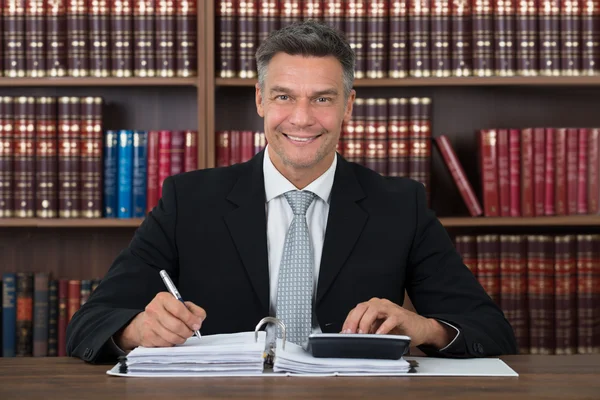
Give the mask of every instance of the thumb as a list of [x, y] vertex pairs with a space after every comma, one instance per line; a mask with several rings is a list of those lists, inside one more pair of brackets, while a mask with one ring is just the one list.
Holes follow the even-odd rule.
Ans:
[[204, 320], [205, 320], [207, 315], [206, 314], [205, 310], [197, 305], [189, 301], [185, 301], [184, 303], [190, 312], [199, 319], [198, 323], [201, 325]]

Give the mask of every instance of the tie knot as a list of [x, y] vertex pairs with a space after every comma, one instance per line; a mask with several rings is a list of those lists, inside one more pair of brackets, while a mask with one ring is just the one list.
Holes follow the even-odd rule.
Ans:
[[315, 197], [315, 193], [308, 191], [300, 191], [294, 190], [284, 193], [284, 194], [293, 211], [294, 215], [306, 215], [307, 210], [310, 205]]

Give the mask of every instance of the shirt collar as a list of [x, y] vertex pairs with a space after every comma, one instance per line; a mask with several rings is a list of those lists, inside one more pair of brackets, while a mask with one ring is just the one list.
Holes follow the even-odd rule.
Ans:
[[[263, 169], [266, 199], [267, 203], [274, 198], [280, 196], [289, 191], [294, 190], [299, 190], [295, 186], [276, 169], [270, 158], [267, 144], [265, 151], [263, 162]], [[310, 191], [314, 193], [325, 202], [329, 203], [332, 188], [337, 164], [337, 153], [330, 167], [320, 176], [306, 187], [302, 190]]]

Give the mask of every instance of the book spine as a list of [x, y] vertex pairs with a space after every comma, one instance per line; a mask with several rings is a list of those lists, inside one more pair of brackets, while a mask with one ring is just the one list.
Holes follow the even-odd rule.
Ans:
[[85, 77], [89, 75], [89, 59], [88, 16], [89, 12], [88, 7], [88, 0], [68, 0], [67, 15], [67, 60], [68, 75], [75, 77]]
[[547, 128], [545, 131], [545, 175], [544, 182], [545, 180], [544, 209], [544, 215], [555, 215], [556, 211], [555, 206], [556, 202], [555, 197], [555, 175], [556, 173], [555, 168], [556, 164], [555, 159], [555, 153], [556, 143], [555, 145], [556, 134], [554, 128]]
[[104, 217], [109, 218], [117, 218], [118, 202], [118, 188], [117, 184], [118, 174], [118, 131], [111, 130], [107, 130], [104, 135], [104, 213]]
[[377, 152], [376, 129], [376, 98], [367, 98], [365, 112], [366, 110], [365, 137], [364, 141], [365, 145], [365, 166], [376, 172], [377, 162], [376, 158]]
[[15, 357], [16, 351], [16, 274], [5, 272], [2, 276], [2, 328], [2, 351], [3, 357]]
[[[508, 248], [510, 264], [509, 277], [508, 281], [510, 286], [508, 290], [512, 295], [511, 313], [507, 313], [507, 317], [513, 327], [517, 343], [519, 354], [527, 354], [529, 351], [529, 322], [527, 302], [527, 244], [524, 235], [509, 235], [509, 244]], [[501, 292], [501, 301], [505, 303], [505, 292]]]
[[431, 23], [431, 16], [430, 12], [431, 4], [431, 0], [409, 0], [409, 26], [408, 30], [409, 54], [409, 75], [413, 77], [427, 77], [431, 76], [431, 55], [430, 57], [431, 37], [430, 29]]
[[110, 77], [111, 65], [110, 51], [111, 47], [110, 24], [111, 20], [110, 11], [108, 0], [93, 0], [90, 4], [88, 20], [89, 26], [89, 36], [94, 39], [90, 41], [89, 54], [90, 75], [94, 77]]
[[63, 77], [67, 75], [68, 66], [67, 65], [67, 0], [47, 0], [46, 7], [46, 61], [47, 76], [52, 77]]
[[[132, 4], [132, 0], [112, 0], [110, 12], [110, 39], [111, 75], [115, 77], [131, 77], [133, 74], [133, 46], [132, 19], [133, 15]], [[159, 28], [157, 28], [157, 38], [158, 36]]]
[[[344, 31], [344, 0], [325, 0], [324, 10], [324, 14], [323, 19], [325, 23], [336, 29], [340, 31]], [[391, 4], [397, 2], [392, 0]]]
[[452, 76], [463, 77], [471, 76], [473, 72], [472, 47], [472, 39], [473, 27], [471, 2], [462, 0], [452, 0], [450, 13], [451, 13], [451, 66]]
[[589, 133], [588, 129], [582, 128], [578, 130], [578, 154], [577, 161], [578, 159], [577, 178], [577, 214], [588, 214], [588, 168], [589, 164], [588, 157], [588, 141]]
[[171, 132], [171, 141], [170, 164], [170, 175], [174, 175], [179, 174], [183, 172], [184, 164], [185, 142], [185, 132], [180, 130], [175, 130]]
[[302, 3], [303, 7], [302, 12], [303, 19], [307, 19], [322, 20], [323, 16], [323, 8], [321, 4], [322, 0], [303, 0]]
[[250, 160], [254, 154], [253, 155], [254, 145], [254, 132], [249, 130], [245, 130], [240, 132], [240, 162], [245, 162]]
[[[364, 79], [366, 75], [366, 12], [367, 4], [366, 0], [348, 0], [346, 5], [345, 31], [349, 43], [355, 54], [355, 79]], [[281, 23], [284, 24], [283, 18]], [[285, 8], [281, 10], [285, 12]]]
[[591, 128], [589, 132], [588, 155], [589, 159], [588, 167], [588, 181], [589, 185], [588, 192], [589, 196], [588, 205], [589, 209], [588, 210], [589, 214], [596, 214], [600, 213], [600, 128]]
[[130, 130], [120, 130], [118, 133], [118, 212], [117, 214], [118, 218], [132, 218], [132, 198], [133, 164], [133, 132]]
[[481, 130], [479, 134], [480, 146], [480, 156], [482, 183], [482, 194], [484, 210], [484, 215], [488, 217], [495, 217], [500, 216], [499, 203], [498, 175], [497, 146], [497, 131], [493, 129], [488, 130]]
[[223, 78], [231, 78], [235, 77], [236, 66], [235, 63], [235, 54], [236, 44], [235, 39], [236, 35], [235, 10], [234, 2], [227, 0], [219, 0], [216, 8], [217, 14], [216, 14], [218, 30], [217, 37], [217, 51], [218, 61], [216, 64], [216, 72], [218, 77]]
[[68, 322], [67, 303], [68, 305], [68, 280], [64, 279], [60, 279], [58, 282], [58, 320], [57, 327], [58, 325], [57, 342], [57, 356], [62, 357], [66, 356], [66, 330]]
[[498, 179], [499, 201], [499, 215], [505, 217], [510, 216], [510, 182], [509, 149], [508, 129], [499, 129], [497, 132], [497, 147]]
[[3, 34], [4, 52], [3, 56], [4, 66], [4, 76], [12, 78], [21, 78], [26, 76], [26, 61], [25, 52], [26, 41], [25, 34], [26, 28], [25, 24], [26, 6], [26, 0], [5, 0], [3, 16], [4, 16], [3, 26], [4, 30]]
[[408, 0], [391, 0], [389, 3], [389, 26], [388, 30], [389, 38], [388, 63], [388, 76], [391, 78], [404, 78], [408, 76]]
[[451, 46], [451, 18], [450, 14], [451, 4], [449, 0], [432, 0], [431, 15], [431, 67], [432, 71], [431, 75], [435, 77], [450, 77], [452, 69], [450, 52]]
[[593, 76], [598, 75], [600, 71], [600, 52], [599, 48], [600, 44], [600, 0], [587, 0], [582, 2], [581, 9], [581, 34], [582, 56], [582, 75]]
[[302, 0], [281, 0], [281, 13], [280, 24], [281, 28], [302, 20], [302, 10], [303, 12], [302, 4]]
[[600, 266], [600, 235], [581, 234], [577, 236], [577, 315], [578, 319], [577, 326], [577, 352], [580, 354], [588, 354], [600, 352], [600, 341], [598, 337], [600, 334], [600, 328], [597, 323], [600, 317], [599, 305], [600, 295]]
[[576, 333], [577, 323], [577, 311], [576, 307], [577, 295], [576, 243], [576, 237], [572, 235], [555, 236], [556, 261], [555, 262], [555, 277], [556, 281], [555, 292], [555, 311], [556, 355], [569, 354], [576, 354], [577, 350], [577, 337]]
[[501, 305], [501, 300], [500, 296], [501, 292], [500, 283], [500, 240], [498, 235], [477, 235], [477, 279], [490, 297], [497, 305]]
[[103, 101], [102, 97], [86, 97], [81, 100], [81, 122], [80, 126], [81, 132], [81, 182], [80, 186], [81, 208], [81, 217], [86, 218], [98, 218], [102, 217], [102, 172], [103, 148], [102, 127], [102, 107]]
[[92, 281], [88, 279], [82, 279], [80, 282], [80, 307], [82, 306], [88, 301], [91, 294], [91, 289]]
[[14, 216], [20, 218], [32, 218], [35, 214], [35, 198], [34, 194], [35, 188], [35, 139], [36, 135], [35, 128], [35, 97], [20, 96], [15, 100], [14, 139], [15, 144], [14, 151]]
[[[278, 1], [262, 1], [258, 3], [257, 44], [258, 46], [266, 39], [270, 32], [279, 29], [279, 22], [280, 18], [279, 14], [280, 10]], [[342, 10], [340, 19], [340, 23], [343, 23], [343, 8]], [[341, 8], [343, 2], [339, 1]], [[334, 3], [330, 2], [330, 6]]]
[[147, 201], [147, 139], [148, 139], [146, 131], [133, 131], [133, 186], [132, 190], [133, 202], [133, 209], [132, 218], [141, 218], [145, 216]]
[[171, 149], [172, 135], [171, 131], [167, 130], [160, 130], [159, 133], [159, 150], [158, 163], [159, 167], [158, 172], [158, 188], [159, 198], [162, 191], [162, 186], [165, 179], [170, 176], [171, 172]]
[[516, 73], [520, 76], [536, 76], [539, 70], [538, 63], [538, 34], [536, 0], [521, 0], [516, 2], [516, 38], [515, 42], [516, 46]]
[[68, 280], [68, 289], [67, 312], [67, 324], [70, 322], [73, 316], [78, 310], [80, 308], [81, 300], [81, 280]]
[[134, 42], [133, 59], [133, 72], [135, 77], [152, 77], [156, 76], [156, 60], [155, 56], [156, 48], [156, 44], [154, 32], [155, 30], [155, 11], [156, 0], [134, 0], [133, 17], [133, 38]]
[[387, 99], [383, 98], [378, 98], [376, 101], [376, 106], [375, 113], [376, 111], [375, 124], [375, 136], [376, 152], [375, 156], [376, 164], [376, 171], [382, 175], [387, 175], [388, 173], [387, 169], [388, 163], [388, 132], [387, 134], [388, 108]]
[[533, 153], [534, 175], [533, 180], [534, 188], [533, 192], [534, 210], [534, 216], [544, 216], [545, 196], [545, 160], [546, 162], [545, 153], [546, 146], [545, 143], [545, 128], [534, 128], [533, 133]]
[[476, 236], [470, 235], [458, 235], [456, 238], [456, 242], [457, 250], [460, 248], [459, 252], [462, 258], [464, 264], [471, 272], [476, 278], [477, 274], [477, 243]]
[[521, 147], [520, 138], [521, 132], [517, 129], [509, 129], [509, 168], [510, 190], [510, 216], [515, 217], [521, 216]]
[[44, 0], [26, 0], [25, 25], [25, 38], [24, 49], [26, 60], [26, 77], [44, 77], [46, 74], [46, 64], [44, 46], [45, 20]]
[[16, 327], [16, 357], [23, 357], [32, 356], [33, 332], [33, 274], [29, 272], [20, 272], [16, 274]]
[[80, 188], [81, 138], [81, 129], [80, 125], [81, 121], [80, 100], [78, 97], [59, 97], [58, 117], [59, 123], [58, 139], [59, 151], [59, 217], [64, 218], [76, 218], [80, 217]]
[[160, 77], [175, 77], [175, 9], [174, 2], [169, 0], [157, 0], [156, 23], [156, 39], [157, 43], [156, 56], [156, 64], [157, 68], [156, 75]]
[[58, 297], [58, 280], [52, 280], [49, 282], [48, 297], [48, 342], [47, 347], [48, 351], [47, 356], [58, 356], [58, 314], [59, 310]]
[[230, 130], [230, 145], [229, 149], [230, 153], [229, 157], [230, 165], [233, 165], [241, 162], [241, 135], [239, 130]]
[[198, 132], [194, 130], [185, 130], [185, 143], [184, 166], [184, 172], [192, 171], [198, 169], [198, 142], [197, 138], [198, 136]]
[[366, 74], [368, 79], [377, 79], [387, 77], [387, 69], [388, 37], [388, 0], [372, 0], [368, 2], [367, 13], [367, 29], [366, 42], [367, 48], [366, 52], [367, 60], [367, 65]]
[[431, 189], [430, 184], [431, 156], [431, 98], [425, 97], [421, 98], [410, 98], [410, 125], [411, 129], [409, 132], [409, 178], [422, 183], [425, 187], [427, 200], [429, 205], [430, 199], [430, 193]]
[[472, 187], [468, 181], [465, 172], [456, 155], [448, 139], [444, 134], [435, 138], [438, 147], [443, 158], [445, 164], [448, 169], [471, 216], [475, 217], [482, 214], [482, 209]]
[[189, 77], [197, 75], [197, 66], [198, 62], [197, 51], [197, 10], [196, 1], [190, 0], [178, 0], [176, 3], [176, 75], [179, 77]]
[[38, 272], [34, 274], [33, 311], [33, 357], [44, 357], [48, 355], [48, 332], [49, 328], [48, 323], [49, 302], [48, 300], [49, 278], [49, 273], [45, 272]]
[[354, 157], [353, 161], [361, 165], [365, 165], [365, 161], [366, 147], [365, 143], [366, 129], [366, 102], [364, 98], [356, 98], [353, 110], [353, 117], [355, 126], [354, 137]]
[[556, 215], [567, 215], [567, 177], [566, 156], [567, 146], [566, 148], [567, 132], [566, 128], [557, 128], [555, 131], [555, 207]]
[[237, 54], [238, 61], [237, 66], [237, 76], [240, 78], [256, 78], [256, 63], [254, 55], [257, 47], [257, 1], [244, 1], [238, 3], [238, 13], [237, 25], [238, 31]]
[[494, 42], [494, 53], [495, 57], [494, 70], [496, 76], [514, 76], [516, 71], [515, 64], [515, 55], [514, 48], [515, 42], [514, 38], [515, 32], [515, 0], [494, 0], [494, 28], [493, 32]]
[[526, 128], [521, 131], [521, 157], [522, 161], [521, 166], [521, 188], [522, 190], [521, 197], [522, 217], [530, 217], [534, 216], [534, 172], [533, 149], [533, 128]]
[[560, 63], [561, 75], [566, 76], [579, 76], [581, 73], [581, 41], [580, 37], [581, 33], [581, 0], [561, 0], [560, 21], [561, 65]]
[[148, 132], [147, 139], [148, 146], [147, 147], [147, 207], [146, 212], [149, 213], [158, 203], [160, 195], [158, 188], [159, 176], [159, 132], [155, 130]]
[[577, 214], [577, 203], [578, 181], [578, 128], [567, 128], [566, 149], [566, 165], [567, 183], [566, 181], [567, 189], [567, 215], [573, 215]]
[[37, 97], [36, 100], [35, 122], [36, 126], [35, 166], [35, 209], [36, 217], [41, 218], [54, 218], [58, 216], [57, 191], [58, 182], [57, 171], [58, 160], [57, 153], [57, 116], [56, 99], [53, 97]]
[[0, 218], [9, 218], [13, 216], [14, 208], [14, 188], [13, 184], [14, 168], [14, 137], [13, 122], [14, 116], [13, 97], [2, 96], [0, 99]]
[[480, 77], [492, 76], [494, 68], [493, 36], [494, 32], [493, 25], [493, 13], [492, 0], [482, 0], [473, 2], [473, 12], [472, 16], [473, 26], [473, 63], [474, 75]]
[[560, 76], [561, 72], [561, 13], [560, 15], [561, 0], [540, 0], [538, 11], [539, 25], [539, 41], [540, 45], [539, 52], [539, 73], [544, 76]]
[[230, 131], [216, 131], [216, 167], [224, 167], [230, 165], [230, 153], [229, 149], [230, 145]]
[[408, 168], [407, 160], [408, 158], [408, 123], [409, 107], [407, 98], [390, 98], [388, 101], [388, 147], [387, 172], [389, 176], [400, 177], [407, 176]]

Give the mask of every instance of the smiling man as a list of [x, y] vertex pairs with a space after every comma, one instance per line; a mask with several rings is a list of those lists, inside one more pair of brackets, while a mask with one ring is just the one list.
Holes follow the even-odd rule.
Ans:
[[[517, 352], [511, 325], [463, 263], [443, 227], [426, 205], [425, 189], [419, 182], [404, 178], [387, 178], [335, 154], [343, 123], [351, 117], [354, 98], [354, 53], [342, 34], [318, 22], [305, 21], [272, 33], [256, 52], [259, 81], [256, 87], [256, 112], [263, 118], [268, 147], [248, 162], [228, 167], [190, 172], [171, 177], [164, 181], [162, 198], [140, 227], [128, 247], [117, 257], [101, 284], [71, 320], [68, 329], [67, 353], [91, 362], [110, 361], [137, 346], [170, 346], [184, 342], [198, 328], [203, 335], [253, 330], [260, 319], [270, 314], [284, 321], [289, 340], [304, 346], [311, 332], [343, 333], [404, 334], [429, 355], [452, 357], [477, 357]], [[183, 298], [190, 301], [182, 304], [166, 291], [158, 272], [164, 269], [171, 275]], [[406, 290], [418, 313], [414, 313], [402, 307]]]

